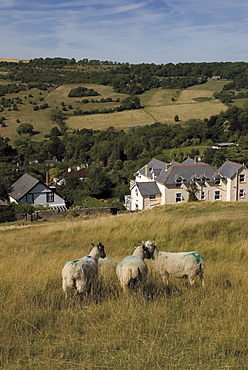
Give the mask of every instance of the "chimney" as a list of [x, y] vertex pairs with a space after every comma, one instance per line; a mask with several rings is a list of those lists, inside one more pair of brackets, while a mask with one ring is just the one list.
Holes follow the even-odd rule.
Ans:
[[50, 183], [50, 175], [48, 171], [46, 173], [46, 185], [48, 186], [52, 185]]
[[78, 164], [77, 169], [78, 172], [81, 168]]
[[145, 175], [147, 175], [149, 171], [149, 167], [146, 163], [145, 168]]
[[71, 167], [68, 167], [68, 173], [71, 172]]
[[195, 163], [201, 162], [201, 158], [198, 154], [198, 156], [195, 156], [194, 159]]

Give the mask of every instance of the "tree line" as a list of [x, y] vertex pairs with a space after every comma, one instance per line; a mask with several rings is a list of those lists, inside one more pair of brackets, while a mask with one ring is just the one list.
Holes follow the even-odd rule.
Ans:
[[233, 81], [226, 84], [224, 90], [236, 90], [248, 88], [248, 64], [244, 62], [180, 63], [176, 64], [170, 63], [158, 65], [145, 63], [134, 65], [127, 63], [115, 63], [107, 61], [88, 60], [87, 58], [77, 62], [74, 58], [70, 59], [62, 58], [39, 58], [28, 61], [30, 63], [14, 63], [0, 62], [0, 70], [5, 74], [0, 74], [0, 78], [23, 83], [55, 84], [65, 84], [72, 83], [83, 84], [90, 83], [113, 86], [114, 91], [131, 95], [141, 94], [145, 91], [154, 88], [184, 88], [205, 82], [210, 78], [217, 76], [222, 79], [231, 80]]

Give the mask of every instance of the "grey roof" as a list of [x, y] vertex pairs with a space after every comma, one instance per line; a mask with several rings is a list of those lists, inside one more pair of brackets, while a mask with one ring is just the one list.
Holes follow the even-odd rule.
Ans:
[[218, 174], [218, 172], [216, 168], [211, 166], [207, 164], [201, 164], [197, 163], [199, 164], [189, 165], [182, 165], [174, 166], [170, 169], [166, 179], [165, 179], [164, 183], [168, 184], [167, 185], [171, 184], [175, 184], [175, 183], [178, 178], [182, 178], [182, 180], [186, 183], [190, 183], [192, 179], [196, 178], [197, 179], [207, 178], [207, 181], [213, 181]]
[[244, 165], [237, 163], [229, 161], [226, 161], [219, 169], [220, 174], [223, 176], [227, 178], [232, 178], [238, 171], [244, 167]]
[[195, 161], [193, 159], [189, 158], [188, 158], [181, 163], [185, 165], [190, 165], [195, 164]]
[[151, 178], [153, 177], [153, 173], [154, 173], [156, 177], [161, 171], [165, 166], [166, 168], [166, 163], [163, 162], [155, 159], [153, 158], [149, 163], [141, 168], [136, 174], [140, 173], [141, 174], [147, 176], [147, 178]]
[[198, 178], [200, 179], [205, 178], [209, 181], [213, 181], [218, 175], [217, 168], [200, 161], [196, 162], [192, 159], [189, 158], [182, 163], [175, 162], [171, 162], [170, 164], [157, 160], [153, 158], [147, 165], [141, 168], [138, 172], [146, 176], [151, 179], [153, 178], [153, 173], [156, 177], [155, 178], [157, 182], [164, 184], [174, 184], [178, 178], [182, 178], [185, 183], [190, 183], [193, 178]]
[[207, 164], [201, 164], [197, 164], [189, 165], [173, 166], [169, 172], [169, 173], [165, 182], [167, 185], [171, 184], [175, 184], [175, 182], [178, 178], [182, 178], [186, 183], [188, 183], [194, 178], [198, 178], [200, 179], [205, 178], [209, 180], [207, 181], [213, 181], [214, 179], [218, 174], [218, 172], [216, 168], [211, 166]]
[[217, 146], [224, 147], [229, 146], [235, 144], [232, 142], [230, 143], [215, 143], [211, 146]]
[[7, 191], [8, 195], [10, 196], [17, 201], [18, 201], [26, 194], [35, 186], [41, 181], [32, 176], [26, 173], [20, 177]]
[[5, 202], [0, 199], [0, 208], [6, 208], [10, 206]]
[[154, 195], [161, 194], [161, 191], [160, 191], [156, 182], [140, 182], [135, 184], [137, 185], [137, 186], [141, 194], [141, 195], [145, 196], [146, 195]]

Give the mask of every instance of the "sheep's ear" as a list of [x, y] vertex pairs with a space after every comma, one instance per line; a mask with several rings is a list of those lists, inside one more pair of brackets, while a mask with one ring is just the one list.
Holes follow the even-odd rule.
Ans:
[[94, 243], [91, 243], [92, 246], [94, 246]]

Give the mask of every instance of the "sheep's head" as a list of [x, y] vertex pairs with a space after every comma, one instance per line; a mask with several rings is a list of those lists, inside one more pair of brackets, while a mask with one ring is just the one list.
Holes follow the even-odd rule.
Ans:
[[156, 243], [152, 241], [148, 240], [149, 241], [142, 241], [143, 245], [149, 250], [151, 254], [153, 254], [156, 247]]
[[97, 253], [100, 258], [105, 258], [106, 256], [105, 250], [104, 249], [104, 245], [100, 242], [97, 244], [91, 243], [93, 247], [97, 249]]
[[144, 254], [144, 258], [149, 259], [151, 259], [152, 255], [149, 249], [150, 248], [148, 248], [144, 245], [142, 245], [143, 252]]

